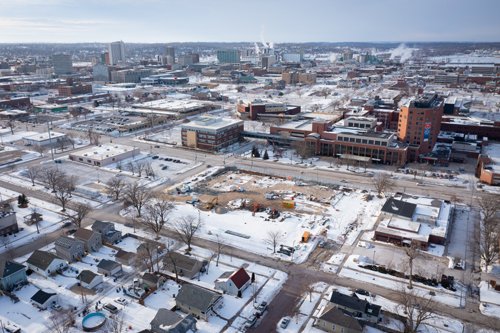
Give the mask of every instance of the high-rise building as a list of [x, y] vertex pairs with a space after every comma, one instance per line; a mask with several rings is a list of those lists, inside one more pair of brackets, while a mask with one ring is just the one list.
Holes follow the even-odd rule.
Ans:
[[109, 44], [109, 64], [111, 65], [115, 65], [117, 64], [125, 61], [125, 55], [124, 42], [122, 41], [116, 41], [118, 42], [113, 42]]
[[71, 56], [72, 55], [64, 54], [54, 54], [52, 57], [52, 64], [54, 68], [54, 73], [58, 75], [65, 74], [71, 74], [73, 71]]
[[171, 46], [167, 46], [165, 50], [165, 56], [170, 57], [171, 57], [172, 61], [173, 61], [172, 64], [175, 63], [175, 48]]
[[401, 111], [399, 115], [398, 128], [397, 133], [398, 139], [409, 144], [409, 160], [413, 161], [417, 160], [419, 155], [429, 153], [433, 150], [435, 144], [440, 130], [443, 111], [443, 100], [436, 94], [425, 94], [421, 96], [411, 100], [406, 104], [401, 107]]
[[217, 56], [218, 62], [222, 64], [227, 63], [239, 63], [240, 61], [240, 51], [236, 50], [218, 50], [217, 52]]

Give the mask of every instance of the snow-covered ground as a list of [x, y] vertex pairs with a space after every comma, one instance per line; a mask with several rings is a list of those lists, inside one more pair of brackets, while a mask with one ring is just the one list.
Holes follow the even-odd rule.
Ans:
[[[29, 203], [27, 208], [19, 208], [17, 205], [17, 197], [21, 194], [4, 188], [0, 188], [0, 200], [8, 200], [11, 198], [16, 198], [11, 205], [15, 212], [18, 225], [20, 231], [16, 234], [5, 237], [0, 237], [0, 253], [5, 251], [13, 247], [17, 247], [30, 242], [46, 233], [51, 232], [63, 226], [61, 222], [66, 218], [61, 212], [60, 206], [55, 204], [44, 201], [34, 198], [28, 197]], [[24, 222], [24, 217], [31, 214], [33, 210], [42, 215], [43, 219], [38, 225], [39, 230], [38, 234], [36, 224], [29, 225]], [[74, 213], [68, 208], [65, 213], [70, 214]]]
[[480, 291], [480, 302], [481, 300], [480, 310], [482, 314], [494, 317], [500, 318], [500, 291], [496, 291], [493, 287], [490, 286], [488, 281], [481, 281], [479, 285]]
[[[385, 288], [397, 291], [401, 289], [401, 285], [409, 282], [405, 279], [404, 279], [373, 271], [361, 268], [356, 262], [360, 257], [356, 255], [353, 255], [348, 258], [339, 274], [339, 276], [357, 280], [364, 283], [369, 283], [381, 286]], [[433, 297], [433, 301], [454, 307], [461, 307], [463, 301], [461, 298], [461, 294], [463, 286], [458, 283], [454, 283], [458, 291], [454, 292], [446, 289], [440, 286], [436, 287], [427, 286], [413, 281], [415, 291], [427, 296], [431, 290], [437, 294]]]

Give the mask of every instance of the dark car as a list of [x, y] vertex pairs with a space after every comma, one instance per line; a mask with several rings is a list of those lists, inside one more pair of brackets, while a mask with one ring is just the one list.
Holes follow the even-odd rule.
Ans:
[[370, 296], [370, 293], [367, 291], [363, 289], [356, 289], [355, 293], [366, 296]]

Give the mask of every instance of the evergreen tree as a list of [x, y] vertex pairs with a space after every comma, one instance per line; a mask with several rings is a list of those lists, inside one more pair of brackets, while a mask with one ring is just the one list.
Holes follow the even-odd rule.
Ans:
[[264, 160], [268, 160], [269, 158], [268, 152], [266, 149], [262, 158]]

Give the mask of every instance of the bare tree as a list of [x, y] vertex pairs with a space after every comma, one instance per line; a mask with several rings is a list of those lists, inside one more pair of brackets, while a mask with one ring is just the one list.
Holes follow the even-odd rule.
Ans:
[[135, 182], [132, 184], [128, 184], [125, 189], [124, 194], [125, 200], [135, 208], [137, 213], [137, 217], [141, 217], [142, 208], [151, 197], [149, 190]]
[[131, 161], [132, 162], [127, 163], [127, 168], [132, 174], [133, 176], [136, 170], [136, 164]]
[[317, 95], [325, 98], [325, 99], [331, 94], [331, 90], [330, 89], [325, 87], [318, 91]]
[[385, 173], [376, 173], [372, 179], [372, 183], [379, 197], [380, 197], [382, 193], [392, 188], [393, 187], [393, 183], [391, 179], [390, 180], [390, 175]]
[[218, 267], [220, 256], [223, 250], [226, 246], [225, 242], [221, 239], [219, 235], [216, 235], [216, 243], [217, 247], [216, 256], [216, 267]]
[[497, 216], [500, 211], [500, 196], [495, 194], [483, 193], [478, 197], [477, 202], [481, 215], [483, 221], [488, 220], [494, 220]]
[[82, 227], [82, 223], [85, 217], [90, 213], [92, 208], [87, 204], [81, 203], [77, 203], [73, 209], [75, 212], [75, 214], [69, 216], [69, 217], [71, 221], [75, 226], [79, 228]]
[[32, 182], [32, 186], [35, 186], [35, 181], [37, 178], [41, 173], [41, 168], [37, 165], [33, 165], [35, 166], [28, 167], [28, 169], [26, 169], [26, 174], [31, 181]]
[[120, 314], [112, 315], [110, 318], [109, 324], [108, 326], [109, 332], [114, 333], [122, 333], [126, 331], [126, 325], [124, 320], [124, 316], [123, 312]]
[[105, 192], [109, 195], [113, 197], [113, 200], [119, 200], [121, 195], [126, 187], [127, 185], [125, 181], [120, 177], [116, 176], [111, 178], [106, 182], [105, 187]]
[[32, 207], [31, 210], [30, 222], [36, 226], [37, 230], [37, 234], [40, 234], [39, 228], [39, 224], [41, 221], [41, 215], [38, 208], [36, 207]]
[[144, 170], [145, 170], [146, 166], [146, 162], [144, 161], [139, 161], [135, 163], [135, 168], [139, 177], [141, 177]]
[[34, 145], [33, 147], [33, 151], [34, 151], [40, 154], [40, 157], [43, 157], [43, 155], [47, 150], [48, 149], [44, 146], [40, 145]]
[[169, 215], [174, 205], [171, 202], [162, 200], [156, 196], [155, 200], [151, 203], [145, 206], [145, 212], [141, 219], [141, 223], [143, 224], [153, 232], [155, 233], [157, 239], [159, 239], [161, 231], [169, 219]]
[[71, 144], [73, 149], [75, 149], [76, 137], [74, 133], [70, 132], [66, 133], [66, 138], [68, 143]]
[[186, 244], [188, 247], [186, 251], [188, 253], [192, 250], [191, 246], [192, 240], [194, 236], [199, 230], [201, 228], [202, 224], [200, 216], [196, 217], [191, 215], [187, 215], [189, 216], [182, 217], [176, 222], [174, 224], [174, 230], [176, 234], [182, 242]]
[[500, 218], [498, 215], [500, 211], [500, 196], [491, 194], [484, 193], [479, 196], [477, 202], [481, 216], [479, 227], [475, 235], [475, 243], [486, 270], [492, 263], [496, 261], [499, 255], [498, 244], [498, 237], [500, 233]]
[[70, 200], [74, 191], [76, 187], [76, 178], [73, 176], [67, 176], [65, 175], [60, 177], [56, 183], [55, 189], [56, 191], [54, 194], [56, 199], [61, 206], [64, 213], [66, 210], [66, 206]]
[[402, 332], [407, 333], [415, 333], [419, 332], [419, 328], [428, 321], [434, 317], [434, 312], [437, 307], [431, 296], [424, 294], [419, 294], [414, 290], [410, 290], [404, 285], [402, 285], [396, 296], [398, 303], [396, 306], [395, 312], [403, 318], [403, 323]]
[[419, 247], [417, 243], [412, 241], [410, 245], [410, 246], [405, 247], [403, 248], [408, 261], [409, 271], [409, 283], [408, 288], [411, 289], [413, 288], [413, 267], [414, 261], [419, 255], [420, 257]]
[[48, 327], [51, 332], [59, 333], [63, 333], [68, 332], [69, 328], [73, 326], [75, 322], [75, 316], [71, 309], [63, 309], [59, 311], [53, 311], [49, 317]]
[[13, 119], [10, 119], [5, 123], [7, 127], [9, 127], [10, 130], [12, 135], [14, 134], [15, 122]]
[[51, 188], [53, 193], [56, 192], [56, 187], [60, 179], [65, 177], [66, 175], [64, 172], [54, 167], [46, 167], [42, 169], [41, 174], [44, 183], [50, 188]]
[[320, 107], [320, 105], [318, 104], [312, 104], [310, 107], [311, 112], [315, 112], [319, 111]]
[[87, 138], [89, 141], [91, 145], [99, 146], [101, 135], [95, 131], [92, 127], [89, 127], [86, 134]]
[[296, 151], [297, 155], [299, 155], [302, 161], [315, 155], [315, 147], [311, 145], [305, 141], [296, 141], [291, 144], [291, 147]]
[[273, 247], [273, 253], [276, 253], [276, 248], [283, 237], [280, 231], [276, 230], [274, 231], [272, 230], [267, 232], [267, 238], [265, 239], [265, 243]]
[[58, 139], [56, 143], [57, 143], [58, 146], [61, 151], [65, 151], [64, 150], [69, 142], [68, 141], [67, 139], [63, 137], [63, 138]]
[[157, 270], [159, 270], [159, 249], [157, 243], [150, 241], [146, 241], [141, 244], [137, 250], [137, 257], [139, 261], [146, 265], [150, 273], [154, 271], [154, 264], [157, 263]]
[[170, 263], [172, 264], [173, 271], [175, 275], [175, 280], [178, 284], [179, 280], [179, 274], [177, 266], [177, 262], [173, 255], [174, 251], [171, 245], [170, 241], [167, 241], [166, 252], [167, 252], [165, 257], [164, 260], [164, 264], [167, 265]]

